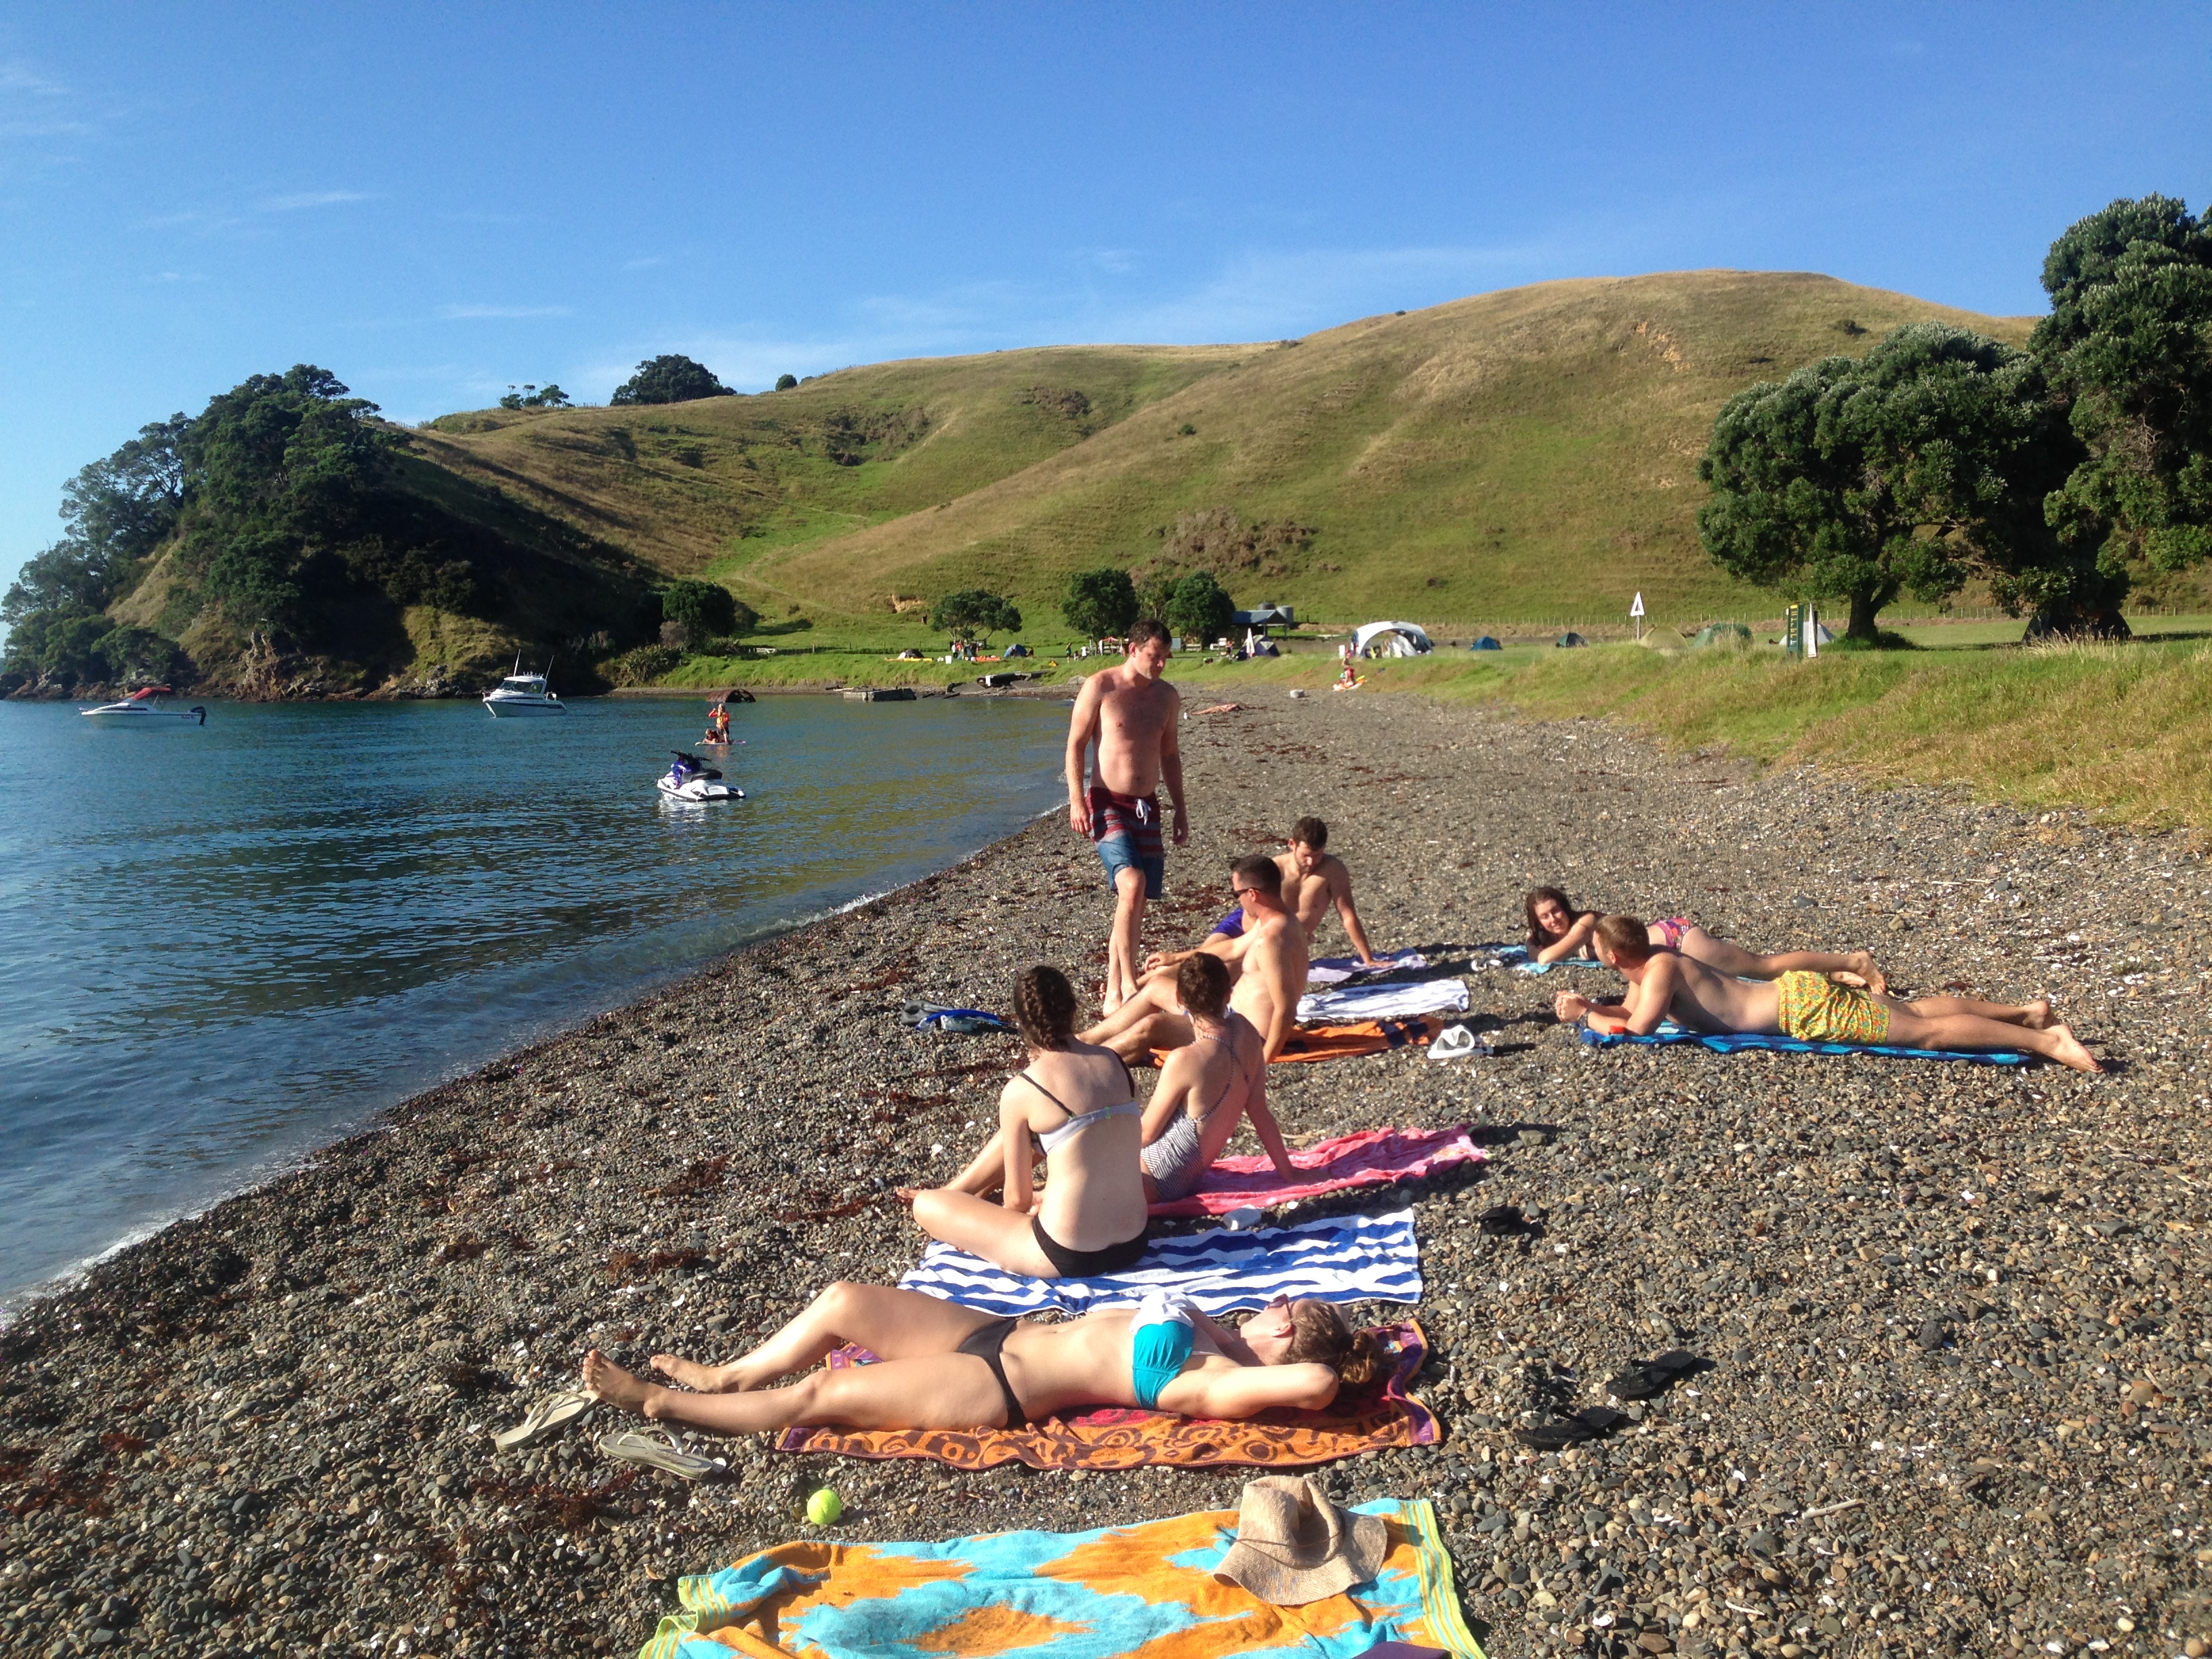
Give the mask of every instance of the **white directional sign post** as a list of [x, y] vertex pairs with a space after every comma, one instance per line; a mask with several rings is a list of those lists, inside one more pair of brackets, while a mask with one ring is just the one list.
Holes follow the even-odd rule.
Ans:
[[1645, 614], [1644, 605], [1639, 590], [1634, 596], [1630, 614], [1635, 627], [1635, 636], [1640, 642], [1641, 635], [1641, 623]]

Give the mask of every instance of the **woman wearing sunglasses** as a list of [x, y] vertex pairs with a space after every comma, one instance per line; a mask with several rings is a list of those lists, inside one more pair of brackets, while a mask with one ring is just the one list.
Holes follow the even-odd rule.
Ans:
[[[1246, 1419], [1273, 1407], [1326, 1407], [1343, 1384], [1360, 1388], [1380, 1376], [1383, 1355], [1370, 1334], [1351, 1330], [1338, 1309], [1319, 1301], [1278, 1299], [1234, 1329], [1218, 1323], [1177, 1294], [1152, 1291], [1137, 1309], [1102, 1310], [1056, 1324], [997, 1316], [912, 1291], [838, 1281], [763, 1345], [721, 1367], [657, 1354], [651, 1364], [678, 1387], [647, 1382], [592, 1350], [583, 1363], [582, 1388], [595, 1399], [647, 1418], [725, 1433], [773, 1431], [796, 1425], [961, 1431], [1011, 1427], [1072, 1411], [1100, 1407], [1141, 1407], [1207, 1419]], [[814, 1370], [823, 1356], [848, 1343], [880, 1355], [879, 1364]]]

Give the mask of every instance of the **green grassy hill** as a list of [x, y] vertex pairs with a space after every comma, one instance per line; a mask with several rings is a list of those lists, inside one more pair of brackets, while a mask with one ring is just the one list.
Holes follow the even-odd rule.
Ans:
[[1734, 391], [1832, 352], [1860, 352], [1899, 323], [1935, 318], [2022, 343], [2033, 319], [1988, 318], [1809, 274], [1709, 271], [1547, 283], [1356, 322], [1291, 343], [1206, 348], [1060, 347], [846, 369], [787, 392], [669, 406], [450, 416], [416, 435], [420, 453], [670, 573], [712, 574], [769, 617], [800, 610], [828, 624], [892, 623], [895, 602], [978, 585], [1007, 592], [1044, 622], [1072, 571], [1111, 561], [1133, 568], [1213, 569], [1240, 601], [1276, 600], [1336, 620], [1394, 613], [1448, 624], [1613, 617], [1639, 588], [1655, 617], [1674, 620], [1774, 608], [1715, 570], [1697, 545], [1695, 469], [1712, 415]]

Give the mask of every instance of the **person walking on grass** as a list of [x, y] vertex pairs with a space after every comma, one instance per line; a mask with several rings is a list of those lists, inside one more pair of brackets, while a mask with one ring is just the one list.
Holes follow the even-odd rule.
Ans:
[[1689, 1030], [1719, 1034], [1782, 1035], [1805, 1041], [1968, 1051], [2026, 1050], [2082, 1073], [2101, 1072], [2101, 1066], [2042, 1000], [2015, 1006], [1942, 995], [1911, 1000], [1838, 984], [1817, 973], [1792, 969], [1765, 983], [1741, 981], [1672, 950], [1654, 947], [1644, 922], [1609, 914], [1596, 923], [1592, 938], [1599, 959], [1629, 981], [1628, 993], [1620, 1005], [1597, 1004], [1576, 993], [1563, 993], [1555, 1000], [1555, 1012], [1563, 1023], [1585, 1018], [1595, 1030], [1648, 1035], [1667, 1018]]
[[1087, 677], [1074, 704], [1066, 752], [1070, 825], [1094, 840], [1115, 898], [1102, 1006], [1110, 1013], [1138, 990], [1145, 904], [1164, 892], [1164, 855], [1157, 793], [1164, 778], [1174, 811], [1172, 841], [1179, 848], [1187, 842], [1188, 832], [1178, 731], [1181, 696], [1162, 677], [1170, 653], [1167, 632], [1162, 623], [1147, 618], [1131, 627], [1124, 664]]

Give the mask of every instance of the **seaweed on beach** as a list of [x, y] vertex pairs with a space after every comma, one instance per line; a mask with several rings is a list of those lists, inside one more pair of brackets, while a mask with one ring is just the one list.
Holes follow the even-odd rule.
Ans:
[[609, 1280], [617, 1285], [637, 1283], [662, 1272], [688, 1268], [707, 1261], [704, 1251], [688, 1249], [642, 1254], [625, 1251], [614, 1252], [604, 1266]]
[[662, 1199], [681, 1197], [719, 1189], [731, 1160], [727, 1155], [694, 1160], [674, 1179], [660, 1186], [643, 1189], [643, 1196]]

